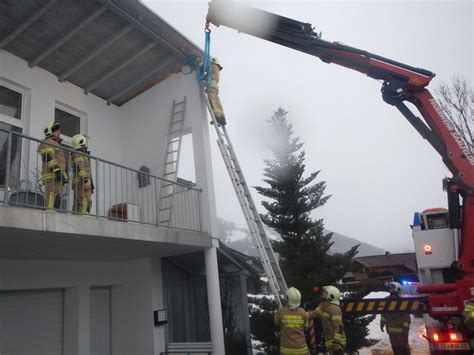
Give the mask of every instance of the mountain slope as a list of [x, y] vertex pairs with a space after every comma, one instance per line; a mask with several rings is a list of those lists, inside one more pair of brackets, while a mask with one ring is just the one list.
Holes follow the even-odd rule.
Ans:
[[[233, 222], [218, 218], [219, 238], [228, 246], [250, 256], [258, 256], [253, 242], [247, 229], [236, 226]], [[331, 252], [336, 253], [342, 253], [348, 250], [355, 245], [360, 244], [358, 256], [363, 256], [384, 254], [384, 250], [370, 244], [359, 241], [353, 238], [342, 235], [336, 232], [333, 232], [332, 240], [334, 244], [331, 248]], [[269, 237], [273, 239], [277, 238], [276, 234], [271, 230], [267, 230]], [[331, 231], [325, 230], [329, 233]]]

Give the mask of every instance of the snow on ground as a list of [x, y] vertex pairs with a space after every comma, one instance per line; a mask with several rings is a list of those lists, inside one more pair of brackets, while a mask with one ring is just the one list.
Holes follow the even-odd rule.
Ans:
[[[376, 344], [369, 348], [364, 348], [359, 351], [360, 355], [387, 355], [392, 354], [388, 333], [380, 331], [380, 315], [376, 315], [378, 316], [370, 323], [369, 327], [370, 335], [368, 337], [381, 340]], [[412, 352], [413, 355], [429, 354], [428, 343], [425, 338], [420, 338], [420, 334], [426, 334], [423, 318], [412, 317], [411, 318], [411, 324], [409, 336], [409, 341]], [[369, 299], [378, 298], [385, 298], [389, 294], [386, 292], [373, 292], [363, 298]]]

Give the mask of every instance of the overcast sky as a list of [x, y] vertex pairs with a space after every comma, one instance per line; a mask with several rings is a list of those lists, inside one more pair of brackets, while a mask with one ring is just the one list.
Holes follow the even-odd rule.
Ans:
[[[327, 182], [326, 193], [333, 195], [326, 205], [316, 210], [313, 217], [324, 218], [326, 228], [394, 252], [399, 252], [413, 249], [410, 225], [415, 211], [447, 205], [445, 194], [442, 190], [442, 179], [450, 174], [433, 148], [424, 141], [397, 110], [383, 102], [380, 93], [381, 83], [346, 68], [324, 63], [317, 58], [223, 27], [213, 28], [211, 50], [222, 62], [220, 94], [228, 122], [228, 130], [249, 185], [261, 185], [264, 158], [272, 157], [265, 143], [268, 119], [279, 106], [289, 111], [288, 118], [293, 123], [295, 133], [305, 143], [307, 172], [321, 170], [319, 178]], [[464, 76], [472, 86], [473, 40], [473, 8], [471, 0], [462, 1], [334, 2], [325, 1], [299, 2], [277, 2], [265, 1], [249, 3], [253, 6], [311, 24], [329, 41], [337, 41], [415, 66], [431, 70], [437, 74], [430, 86], [433, 93], [436, 86], [456, 74]], [[207, 11], [207, 2], [160, 1], [146, 0], [145, 4], [198, 45], [204, 47], [204, 21]], [[244, 226], [244, 219], [214, 139], [212, 146], [218, 216]], [[259, 195], [254, 191], [254, 198], [261, 209]]]

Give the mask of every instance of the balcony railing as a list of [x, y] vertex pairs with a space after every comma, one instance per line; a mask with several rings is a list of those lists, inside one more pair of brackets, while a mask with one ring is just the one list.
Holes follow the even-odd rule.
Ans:
[[90, 159], [92, 181], [94, 189], [91, 199], [91, 206], [88, 214], [79, 201], [91, 186], [83, 183], [73, 184], [74, 177], [78, 176], [70, 157], [79, 152], [64, 146], [59, 147], [65, 154], [68, 163], [67, 176], [59, 176], [49, 180], [48, 191], [59, 191], [58, 197], [47, 206], [49, 199], [45, 197], [46, 187], [42, 177], [43, 164], [47, 163], [39, 152], [39, 144], [54, 147], [40, 140], [14, 132], [0, 129], [0, 203], [11, 205], [42, 209], [49, 208], [63, 213], [84, 214], [97, 218], [167, 227], [201, 232], [200, 203], [201, 190], [194, 187], [192, 183], [170, 181], [159, 177], [96, 157], [87, 155]]

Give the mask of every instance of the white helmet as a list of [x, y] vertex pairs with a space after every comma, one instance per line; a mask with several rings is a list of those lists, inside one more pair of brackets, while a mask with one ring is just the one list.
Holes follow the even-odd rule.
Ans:
[[400, 296], [403, 292], [403, 287], [400, 283], [396, 282], [390, 282], [388, 285], [389, 292], [398, 296]]
[[58, 122], [52, 121], [44, 125], [43, 128], [44, 137], [47, 138], [53, 136], [53, 132], [58, 130], [60, 129], [60, 125]]
[[331, 303], [338, 305], [341, 303], [339, 301], [341, 297], [341, 294], [337, 287], [331, 286], [324, 286], [322, 295], [324, 299], [325, 299]]
[[75, 134], [71, 139], [71, 144], [74, 149], [83, 149], [87, 150], [88, 146], [87, 140], [87, 136], [86, 136], [82, 134]]
[[293, 287], [290, 287], [286, 292], [286, 298], [287, 296], [289, 306], [294, 307], [299, 307], [300, 305], [301, 299], [301, 295], [299, 290]]

